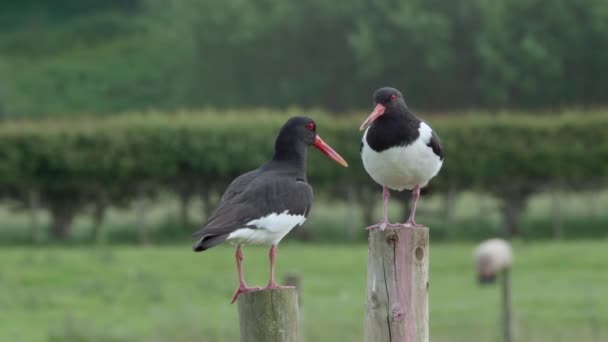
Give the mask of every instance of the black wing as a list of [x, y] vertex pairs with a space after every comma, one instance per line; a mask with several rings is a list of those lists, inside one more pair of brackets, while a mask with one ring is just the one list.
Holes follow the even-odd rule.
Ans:
[[427, 146], [429, 146], [437, 156], [439, 156], [440, 160], [444, 160], [444, 150], [441, 143], [439, 136], [434, 132], [436, 131], [432, 131], [432, 135], [430, 140]]
[[228, 197], [225, 193], [218, 207], [210, 217], [207, 224], [192, 236], [200, 238], [194, 246], [194, 251], [202, 251], [224, 241], [230, 233], [240, 228], [247, 227], [248, 222], [273, 213], [281, 213], [287, 210], [292, 214], [307, 216], [312, 202], [312, 189], [307, 183], [290, 178], [276, 177], [271, 174], [263, 174], [256, 177], [237, 192], [235, 187]]
[[240, 176], [233, 180], [226, 189], [220, 201], [220, 203], [228, 200], [244, 191], [251, 182], [257, 177], [260, 172], [260, 169], [255, 169]]

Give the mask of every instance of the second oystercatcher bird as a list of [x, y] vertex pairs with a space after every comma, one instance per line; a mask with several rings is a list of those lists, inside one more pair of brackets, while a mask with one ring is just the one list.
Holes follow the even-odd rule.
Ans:
[[207, 224], [193, 235], [197, 240], [193, 247], [194, 252], [201, 252], [226, 241], [236, 244], [236, 260], [239, 279], [239, 285], [231, 301], [235, 302], [239, 294], [259, 290], [259, 287], [247, 287], [243, 277], [241, 244], [270, 244], [270, 278], [266, 289], [283, 288], [276, 283], [274, 277], [274, 267], [277, 245], [295, 226], [303, 224], [311, 208], [313, 195], [312, 188], [307, 182], [306, 165], [308, 146], [312, 145], [338, 163], [346, 167], [347, 163], [342, 157], [320, 138], [316, 131], [316, 124], [312, 119], [305, 117], [293, 117], [286, 122], [280, 130], [275, 142], [275, 150], [272, 159], [261, 166], [236, 178], [225, 191], [218, 206], [209, 218]]
[[478, 274], [478, 280], [481, 285], [493, 283], [495, 282], [497, 274], [510, 268], [513, 260], [513, 254], [511, 246], [506, 240], [498, 238], [494, 238], [485, 241], [478, 245], [473, 254], [475, 263], [475, 267]]
[[[384, 217], [380, 223], [367, 227], [371, 230], [378, 229], [421, 226], [415, 223], [415, 217], [417, 201], [420, 195], [420, 188], [424, 187], [439, 171], [442, 165], [444, 157], [444, 151], [438, 136], [427, 123], [422, 120], [409, 110], [400, 91], [394, 88], [384, 87], [375, 91], [374, 96], [375, 108], [361, 126], [361, 130], [365, 130], [361, 144], [361, 155], [364, 167], [373, 180], [383, 186]], [[400, 191], [405, 190], [412, 190], [413, 202], [409, 219], [403, 224], [390, 224], [387, 217], [387, 206], [390, 195], [389, 189]]]

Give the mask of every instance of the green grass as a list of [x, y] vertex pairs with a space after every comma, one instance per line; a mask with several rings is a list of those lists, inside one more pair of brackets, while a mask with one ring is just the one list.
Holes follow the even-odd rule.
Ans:
[[[186, 244], [178, 247], [8, 248], [0, 249], [0, 341], [238, 341], [236, 306], [228, 303], [237, 283], [232, 248], [220, 247], [201, 254], [193, 254]], [[513, 273], [513, 291], [518, 341], [608, 341], [608, 275], [607, 240], [596, 241], [515, 243], [516, 262]], [[303, 315], [307, 341], [362, 341], [367, 249], [365, 245], [307, 245], [288, 243], [279, 248], [277, 269], [279, 277], [289, 271], [301, 274], [303, 281]], [[476, 285], [471, 262], [472, 244], [435, 244], [431, 246], [430, 300], [431, 341], [499, 341], [499, 293], [497, 287], [480, 288]], [[250, 284], [264, 284], [267, 276], [267, 252], [265, 248], [249, 247], [244, 250], [246, 276]]]

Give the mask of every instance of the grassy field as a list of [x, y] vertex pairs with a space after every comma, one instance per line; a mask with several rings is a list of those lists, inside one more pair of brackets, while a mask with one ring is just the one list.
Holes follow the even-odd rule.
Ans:
[[[202, 254], [193, 254], [187, 244], [179, 247], [3, 248], [0, 253], [0, 341], [238, 341], [236, 306], [228, 303], [236, 284], [232, 247], [221, 247]], [[513, 273], [516, 326], [520, 341], [607, 341], [608, 335], [608, 241], [596, 241], [515, 243], [516, 261]], [[279, 248], [278, 275], [296, 271], [303, 279], [303, 313], [306, 341], [362, 341], [367, 246], [363, 245], [307, 245], [288, 243]], [[499, 293], [497, 287], [480, 288], [476, 285], [471, 263], [472, 244], [435, 244], [431, 246], [430, 316], [432, 341], [499, 341]], [[264, 284], [267, 278], [267, 252], [265, 248], [249, 247], [244, 250], [246, 275], [250, 284]]]

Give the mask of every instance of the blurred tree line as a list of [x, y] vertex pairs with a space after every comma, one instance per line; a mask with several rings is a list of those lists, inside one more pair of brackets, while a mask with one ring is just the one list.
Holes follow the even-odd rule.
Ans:
[[608, 0], [474, 0], [464, 1], [408, 0], [295, 1], [291, 0], [59, 0], [55, 1], [24, 0], [0, 3], [0, 116], [30, 116], [86, 112], [103, 113], [150, 108], [166, 109], [203, 107], [234, 108], [302, 106], [341, 111], [370, 105], [372, 89], [390, 84], [402, 89], [415, 107], [435, 110], [508, 107], [552, 109], [561, 106], [591, 106], [607, 104], [608, 72]]
[[[228, 183], [243, 172], [256, 168], [270, 157], [276, 132], [288, 117], [300, 112], [261, 111], [254, 112], [203, 111], [199, 112], [133, 114], [103, 118], [53, 118], [38, 120], [7, 120], [0, 128], [0, 202], [31, 212], [44, 208], [51, 216], [50, 235], [57, 239], [69, 238], [73, 219], [80, 214], [87, 213], [93, 217], [97, 231], [108, 207], [134, 208], [137, 216], [145, 217], [144, 200], [168, 192], [178, 195], [181, 207], [182, 227], [187, 227], [187, 208], [193, 198], [201, 198], [208, 215]], [[441, 173], [427, 188], [446, 199], [445, 212], [445, 222], [437, 223], [441, 231], [453, 226], [449, 217], [455, 193], [469, 190], [489, 195], [501, 201], [505, 235], [520, 234], [521, 218], [530, 197], [540, 192], [575, 189], [581, 191], [605, 187], [608, 173], [608, 140], [603, 138], [608, 130], [605, 112], [570, 112], [556, 117], [478, 115], [465, 117], [447, 117], [432, 123], [445, 143], [447, 156]], [[361, 164], [359, 154], [361, 134], [357, 129], [363, 116], [332, 117], [323, 112], [308, 113], [318, 122], [320, 134], [351, 164], [348, 168], [338, 167], [320, 153], [310, 152], [308, 176], [317, 196], [349, 202], [363, 214], [365, 222], [374, 222], [374, 206], [381, 204], [379, 186], [370, 179]], [[584, 234], [583, 227], [576, 227], [571, 236]], [[145, 229], [140, 227], [141, 241], [146, 241]], [[39, 235], [40, 229], [33, 229], [32, 236]]]

